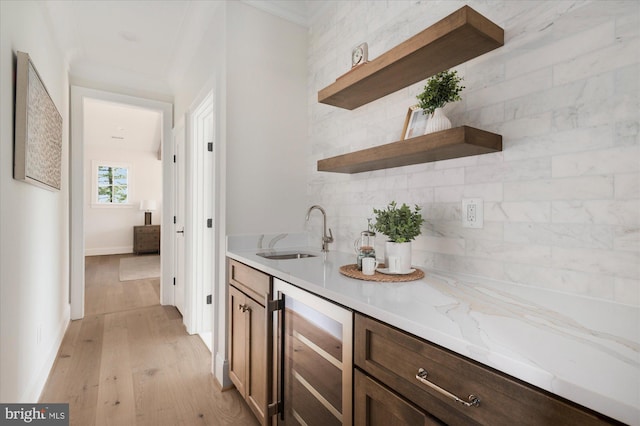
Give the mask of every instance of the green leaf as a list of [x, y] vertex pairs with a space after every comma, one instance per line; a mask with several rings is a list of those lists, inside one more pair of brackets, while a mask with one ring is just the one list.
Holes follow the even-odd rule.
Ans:
[[419, 101], [419, 106], [425, 114], [433, 114], [436, 108], [440, 108], [448, 103], [461, 100], [460, 93], [465, 87], [458, 84], [463, 80], [457, 76], [457, 71], [443, 71], [428, 79], [428, 80], [423, 92], [416, 97]]
[[405, 203], [398, 209], [396, 202], [392, 200], [389, 204], [386, 209], [373, 209], [376, 219], [374, 229], [388, 237], [390, 241], [401, 243], [411, 241], [421, 234], [421, 226], [424, 221], [420, 213], [421, 208], [416, 205], [413, 212]]

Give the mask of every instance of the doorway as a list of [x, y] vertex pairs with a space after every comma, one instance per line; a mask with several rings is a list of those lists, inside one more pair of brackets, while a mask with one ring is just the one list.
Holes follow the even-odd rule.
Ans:
[[[84, 227], [86, 206], [91, 202], [91, 196], [85, 185], [85, 124], [84, 119], [86, 102], [93, 100], [116, 103], [156, 111], [161, 115], [159, 155], [161, 159], [162, 180], [161, 229], [172, 229], [170, 219], [173, 202], [171, 187], [171, 164], [163, 153], [172, 151], [172, 142], [170, 137], [172, 124], [172, 105], [166, 102], [156, 101], [76, 86], [71, 86], [71, 126], [70, 165], [70, 289], [71, 320], [84, 318], [85, 280], [85, 250]], [[160, 287], [160, 303], [174, 305], [174, 300], [172, 280], [173, 268], [172, 262], [161, 262]], [[160, 250], [164, 257], [171, 259], [173, 255], [173, 239], [167, 238], [161, 233]]]

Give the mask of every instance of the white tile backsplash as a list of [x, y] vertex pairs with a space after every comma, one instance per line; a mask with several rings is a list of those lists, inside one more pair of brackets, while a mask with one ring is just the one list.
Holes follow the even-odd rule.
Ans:
[[636, 251], [611, 250], [578, 248], [554, 247], [552, 256], [554, 267], [606, 275], [612, 275], [616, 277], [637, 279], [640, 278], [640, 254]]
[[[636, 200], [640, 198], [640, 173], [634, 173], [632, 174], [619, 174], [615, 175], [615, 197], [618, 199], [636, 199]], [[638, 215], [640, 216], [640, 207], [637, 210]]]
[[[330, 248], [350, 252], [356, 235], [365, 228], [374, 207], [379, 208], [393, 200], [422, 206], [425, 219], [422, 235], [413, 244], [414, 263], [419, 266], [468, 273], [515, 283], [548, 288], [640, 306], [640, 59], [640, 10], [637, 1], [425, 1], [360, 1], [328, 2], [312, 20], [310, 31], [309, 70], [310, 127], [309, 202], [325, 207], [336, 241]], [[351, 111], [316, 103], [318, 91], [349, 70], [351, 47], [367, 40], [372, 59], [454, 11], [466, 3], [505, 29], [505, 46], [456, 67], [464, 79], [463, 101], [446, 107], [454, 126], [469, 125], [503, 135], [503, 152], [349, 175], [315, 171], [317, 160], [399, 140], [407, 108], [417, 103], [415, 98], [426, 82], [420, 82]], [[462, 229], [460, 201], [471, 196], [484, 199], [485, 228]], [[309, 223], [310, 233], [320, 235], [317, 223]], [[378, 236], [378, 251], [382, 250], [384, 236]]]
[[548, 200], [579, 199], [594, 200], [592, 199], [612, 198], [613, 194], [613, 175], [598, 175], [596, 176], [575, 177], [556, 179], [539, 179], [530, 181], [512, 182], [506, 182], [503, 184], [504, 190], [504, 199], [508, 201], [514, 201], [531, 200], [535, 201]]
[[552, 162], [552, 173], [553, 177], [579, 176], [582, 175], [610, 175], [618, 173], [623, 173], [640, 172], [640, 146], [631, 146], [629, 147], [619, 147], [602, 151], [578, 153], [553, 157]]
[[581, 201], [577, 200], [565, 201], [554, 201], [551, 208], [552, 220], [555, 223], [584, 223], [596, 225], [600, 224], [637, 226], [640, 225], [640, 200], [636, 199], [631, 199], [627, 200], [593, 200]]
[[551, 203], [547, 201], [535, 202], [503, 202], [484, 202], [484, 215], [485, 221], [497, 221], [503, 223], [517, 223], [521, 222], [534, 223], [546, 223], [551, 221]]

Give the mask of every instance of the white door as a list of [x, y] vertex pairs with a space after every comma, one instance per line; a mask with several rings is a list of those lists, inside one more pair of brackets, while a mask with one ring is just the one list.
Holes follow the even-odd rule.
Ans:
[[188, 186], [187, 203], [188, 207], [186, 229], [188, 233], [186, 237], [186, 298], [185, 302], [187, 312], [185, 316], [187, 329], [191, 333], [199, 333], [210, 349], [212, 346], [213, 314], [213, 285], [216, 275], [215, 261], [216, 257], [214, 242], [216, 233], [214, 212], [215, 202], [215, 139], [213, 95], [209, 94], [190, 114], [188, 124], [189, 128], [187, 149], [189, 157], [186, 162], [190, 167], [187, 171]]
[[174, 261], [174, 296], [175, 306], [184, 317], [185, 311], [185, 241], [184, 237], [185, 221], [186, 178], [185, 171], [185, 133], [184, 124], [174, 127], [174, 159], [175, 195], [174, 199], [175, 203], [174, 210], [174, 236], [175, 240]]
[[214, 213], [214, 191], [215, 187], [214, 174], [214, 130], [213, 101], [212, 97], [208, 97], [203, 103], [198, 116], [198, 127], [199, 143], [202, 148], [202, 167], [203, 174], [201, 192], [203, 211], [203, 221], [206, 227], [202, 240], [202, 284], [199, 303], [202, 309], [200, 313], [200, 332], [208, 343], [212, 329], [213, 315], [212, 305], [214, 272], [214, 230], [213, 226], [215, 222]]

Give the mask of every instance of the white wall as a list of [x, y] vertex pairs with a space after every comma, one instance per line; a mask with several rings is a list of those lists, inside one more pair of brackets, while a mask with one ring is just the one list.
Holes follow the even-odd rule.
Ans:
[[[426, 223], [413, 247], [414, 263], [431, 268], [455, 271], [626, 303], [639, 305], [640, 224], [639, 77], [639, 10], [638, 1], [463, 1], [330, 2], [314, 17], [310, 31], [309, 86], [311, 153], [307, 163], [310, 200], [325, 206], [337, 240], [333, 248], [348, 252], [358, 232], [364, 229], [374, 207], [382, 207], [392, 200], [423, 206]], [[408, 107], [417, 103], [415, 96], [422, 91], [424, 81], [351, 111], [317, 103], [317, 92], [350, 68], [350, 48], [367, 40], [372, 59], [461, 7], [466, 3], [505, 29], [505, 46], [455, 68], [464, 78], [463, 101], [447, 107], [454, 126], [466, 124], [503, 135], [503, 153], [485, 155], [351, 175], [316, 172], [316, 160], [398, 140]], [[478, 197], [484, 200], [485, 226], [481, 230], [461, 228], [461, 198]]]
[[[1, 1], [0, 7], [0, 152], [0, 399], [3, 403], [36, 402], [48, 376], [69, 319], [69, 260], [68, 217], [69, 204], [68, 157], [68, 81], [65, 62], [53, 42], [41, 4], [36, 2]], [[63, 119], [62, 185], [60, 192], [52, 192], [12, 179], [13, 142], [13, 59], [16, 50], [28, 52]]]
[[[156, 110], [134, 107], [130, 105], [86, 99], [83, 103], [84, 191], [85, 210], [84, 221], [85, 255], [94, 255], [131, 253], [133, 248], [133, 226], [144, 225], [144, 212], [139, 210], [140, 200], [154, 200], [158, 203], [156, 210], [152, 212], [152, 224], [162, 224], [162, 162], [158, 155], [161, 142], [162, 114]], [[129, 203], [125, 205], [109, 206], [96, 204], [96, 168], [100, 164], [125, 165], [129, 167]], [[172, 154], [166, 154], [170, 160]]]
[[[85, 255], [101, 255], [108, 254], [129, 253], [133, 252], [133, 226], [144, 225], [144, 212], [139, 210], [140, 200], [155, 200], [158, 208], [152, 212], [152, 224], [157, 225], [161, 224], [162, 202], [162, 163], [157, 157], [157, 153], [130, 150], [114, 149], [102, 146], [85, 145]], [[95, 171], [93, 166], [95, 161], [104, 161], [116, 164], [124, 163], [129, 165], [130, 193], [131, 201], [130, 205], [123, 207], [102, 206], [94, 204], [95, 195], [93, 186]]]
[[307, 152], [306, 46], [307, 29], [239, 2], [198, 3], [202, 10], [199, 16], [210, 16], [209, 30], [199, 45], [193, 62], [175, 90], [175, 108], [177, 120], [196, 106], [209, 91], [214, 92], [216, 159], [219, 173], [215, 188], [218, 207], [216, 229], [220, 230], [217, 243], [217, 275], [214, 292], [216, 311], [214, 338], [214, 373], [222, 385], [230, 385], [226, 376], [226, 295], [225, 235], [272, 232], [295, 232], [303, 229], [306, 206], [305, 160]]
[[227, 167], [225, 184], [229, 191], [226, 195], [227, 235], [299, 231], [303, 229], [306, 206], [305, 159], [308, 153], [306, 145], [308, 124], [306, 89], [307, 29], [240, 2], [218, 3], [209, 31], [202, 41], [194, 61], [176, 91], [175, 104], [176, 117], [181, 117], [198, 103], [199, 98], [213, 89], [216, 106], [216, 136], [225, 149]]
[[307, 155], [307, 117], [306, 82], [307, 29], [239, 2], [230, 2], [228, 7], [227, 110], [227, 224], [227, 235], [290, 232], [303, 230], [306, 210], [305, 159]]

